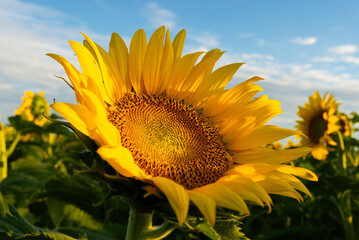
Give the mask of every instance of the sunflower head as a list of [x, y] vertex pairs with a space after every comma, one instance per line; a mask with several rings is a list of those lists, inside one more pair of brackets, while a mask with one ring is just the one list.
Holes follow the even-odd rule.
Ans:
[[340, 128], [339, 130], [343, 135], [347, 136], [351, 136], [352, 134], [352, 129], [350, 125], [349, 121], [346, 115], [342, 114], [341, 114], [339, 118], [339, 124]]
[[294, 148], [301, 147], [301, 143], [300, 142], [296, 143], [291, 140], [292, 139], [287, 139], [287, 143], [284, 147], [285, 149], [289, 149]]
[[217, 48], [207, 52], [196, 52], [182, 55], [186, 32], [182, 29], [172, 41], [169, 30], [161, 26], [153, 34], [148, 41], [144, 31], [139, 29], [134, 35], [128, 47], [117, 33], [112, 34], [108, 53], [84, 34], [85, 44], [69, 41], [79, 61], [82, 73], [64, 58], [55, 54], [48, 54], [64, 67], [75, 93], [78, 105], [58, 102], [51, 105], [53, 109], [66, 118], [76, 129], [96, 142], [98, 148], [97, 153], [123, 178], [142, 183], [142, 189], [147, 189], [145, 196], [154, 195], [167, 201], [175, 213], [180, 225], [186, 220], [190, 204], [196, 206], [210, 224], [214, 225], [217, 206], [249, 215], [247, 203], [271, 207], [272, 201], [269, 194], [277, 194], [303, 200], [297, 190], [309, 195], [309, 191], [295, 176], [317, 181], [317, 178], [311, 171], [291, 166], [287, 163], [308, 153], [311, 148], [301, 148], [286, 150], [274, 150], [265, 146], [299, 132], [265, 124], [272, 118], [281, 113], [280, 102], [268, 99], [266, 95], [255, 98], [255, 95], [263, 89], [255, 83], [263, 78], [253, 77], [227, 90], [226, 86], [243, 63], [235, 63], [214, 69], [215, 64], [224, 53]]
[[332, 95], [326, 93], [322, 99], [318, 91], [317, 91], [312, 94], [309, 98], [309, 102], [304, 104], [304, 107], [298, 106], [299, 110], [297, 114], [302, 120], [297, 121], [297, 125], [296, 128], [308, 137], [302, 139], [301, 143], [308, 145], [313, 148], [312, 154], [315, 159], [321, 160], [325, 160], [328, 153], [327, 146], [328, 143], [333, 145], [337, 144], [331, 139], [330, 134], [340, 129], [338, 122], [339, 118], [335, 115], [337, 112], [338, 104]]
[[29, 121], [33, 122], [39, 126], [42, 126], [46, 123], [47, 119], [43, 116], [45, 115], [49, 115], [50, 113], [50, 108], [48, 104], [46, 99], [42, 96], [44, 96], [44, 92], [43, 91], [37, 94], [31, 91], [25, 91], [23, 98], [22, 96], [22, 101], [23, 101], [20, 107], [15, 111], [15, 115], [19, 115], [21, 116], [28, 121]]
[[280, 141], [277, 141], [267, 146], [275, 150], [281, 150], [283, 147]]

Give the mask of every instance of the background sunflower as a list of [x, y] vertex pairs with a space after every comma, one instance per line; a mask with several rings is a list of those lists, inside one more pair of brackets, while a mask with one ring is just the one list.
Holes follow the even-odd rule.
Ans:
[[309, 97], [309, 103], [304, 103], [304, 107], [298, 106], [298, 111], [297, 115], [302, 119], [297, 121], [297, 125], [296, 128], [304, 134], [308, 138], [302, 137], [301, 144], [309, 146], [313, 148], [311, 153], [313, 157], [319, 160], [325, 160], [327, 155], [328, 155], [327, 144], [336, 145], [330, 136], [330, 134], [340, 129], [338, 116], [336, 115], [337, 113], [338, 104], [332, 95], [326, 93], [322, 99], [318, 91], [315, 91], [312, 96]]

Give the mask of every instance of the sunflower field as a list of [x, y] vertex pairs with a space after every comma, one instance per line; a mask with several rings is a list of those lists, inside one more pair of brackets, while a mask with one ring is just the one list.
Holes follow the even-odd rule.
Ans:
[[[69, 42], [79, 61], [82, 72], [60, 55], [48, 54], [64, 68], [68, 77], [61, 77], [76, 97], [77, 104], [56, 102], [49, 105], [43, 93], [25, 92], [21, 105], [0, 129], [0, 239], [53, 239], [57, 240], [78, 239], [108, 240], [113, 239], [302, 239], [359, 239], [359, 141], [357, 137], [359, 117], [358, 113], [344, 114], [334, 96], [328, 93], [322, 95], [316, 90], [306, 103], [298, 103], [296, 131], [267, 124], [273, 117], [282, 113], [279, 101], [268, 99], [267, 95], [255, 96], [262, 89], [256, 82], [263, 79], [255, 76], [229, 89], [225, 87], [243, 63], [233, 63], [214, 70], [214, 65], [224, 53], [218, 49], [182, 55], [186, 33], [183, 29], [171, 40], [169, 30], [160, 26], [148, 40], [143, 30], [136, 31], [128, 47], [117, 33], [112, 34], [108, 53], [84, 34], [84, 44], [73, 41]], [[50, 107], [58, 113], [51, 115]]]

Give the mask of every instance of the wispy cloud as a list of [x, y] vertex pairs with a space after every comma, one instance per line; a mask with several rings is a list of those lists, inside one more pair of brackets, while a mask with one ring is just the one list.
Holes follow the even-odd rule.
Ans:
[[[67, 43], [69, 39], [81, 41], [83, 37], [77, 32], [80, 30], [86, 32], [98, 42], [103, 40], [104, 36], [92, 33], [85, 25], [76, 19], [54, 9], [35, 4], [23, 2], [16, 0], [2, 0], [0, 3], [0, 69], [0, 107], [3, 120], [19, 106], [23, 92], [29, 90], [37, 91], [44, 90], [50, 102], [54, 97], [59, 101], [73, 101], [72, 93], [62, 81], [54, 78], [53, 74], [65, 76], [61, 66], [44, 54], [51, 52], [60, 54], [68, 59], [72, 62], [77, 63], [76, 58]], [[65, 24], [65, 21], [69, 22], [73, 25]], [[78, 68], [78, 63], [74, 65]]]
[[249, 60], [256, 59], [261, 59], [272, 60], [275, 58], [271, 55], [265, 55], [257, 53], [251, 53], [249, 54], [242, 54], [241, 56], [244, 60], [251, 59]]
[[174, 29], [176, 26], [176, 17], [174, 13], [166, 9], [161, 7], [158, 3], [152, 2], [151, 2], [146, 5], [146, 9], [143, 11], [143, 15], [149, 22], [151, 26], [152, 27], [157, 28], [160, 26], [165, 25], [169, 27], [170, 29]]
[[329, 53], [330, 52], [338, 54], [352, 54], [357, 52], [358, 51], [358, 47], [355, 45], [339, 45], [341, 46], [337, 46], [329, 49]]
[[316, 57], [311, 60], [314, 62], [336, 62], [337, 60], [337, 58], [331, 57]]
[[353, 55], [358, 51], [358, 47], [355, 45], [341, 45], [339, 46], [333, 47], [328, 49], [328, 56], [320, 57], [316, 57], [311, 60], [314, 62], [321, 62], [332, 63], [337, 62], [353, 64], [358, 65], [359, 63], [359, 57]]
[[303, 38], [299, 37], [292, 40], [294, 41], [292, 42], [297, 43], [301, 45], [312, 45], [316, 43], [317, 42], [317, 38], [315, 37], [309, 37]]
[[191, 40], [193, 45], [189, 47], [188, 51], [207, 51], [214, 48], [219, 48], [220, 46], [219, 40], [219, 36], [213, 34], [209, 32], [200, 32], [202, 33], [191, 34], [188, 37], [189, 40]]

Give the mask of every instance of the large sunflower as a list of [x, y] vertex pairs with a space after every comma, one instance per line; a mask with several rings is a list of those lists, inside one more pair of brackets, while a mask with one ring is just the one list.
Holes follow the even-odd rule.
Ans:
[[305, 145], [308, 145], [313, 148], [312, 155], [315, 158], [319, 160], [325, 160], [328, 153], [327, 144], [336, 145], [336, 143], [331, 139], [330, 134], [340, 129], [340, 126], [337, 124], [339, 119], [336, 115], [338, 104], [334, 99], [333, 95], [326, 93], [322, 99], [318, 91], [315, 91], [312, 96], [309, 97], [309, 103], [304, 103], [304, 107], [298, 106], [299, 109], [297, 115], [302, 119], [298, 121], [296, 128], [309, 138], [302, 138], [301, 143]]
[[265, 147], [265, 145], [297, 133], [296, 131], [265, 124], [268, 120], [282, 112], [279, 101], [269, 100], [266, 95], [254, 98], [257, 92], [263, 90], [258, 85], [252, 84], [262, 79], [254, 77], [228, 90], [225, 87], [242, 63], [235, 63], [213, 70], [215, 63], [224, 53], [217, 48], [206, 53], [198, 52], [182, 55], [186, 32], [181, 30], [171, 42], [170, 31], [161, 26], [153, 34], [147, 43], [146, 35], [142, 29], [135, 33], [128, 49], [122, 38], [116, 32], [112, 35], [108, 53], [84, 34], [85, 40], [83, 45], [73, 41], [69, 42], [75, 53], [82, 69], [82, 73], [61, 56], [48, 54], [63, 66], [74, 89], [78, 105], [67, 103], [55, 103], [50, 106], [81, 132], [95, 140], [99, 147], [97, 152], [106, 161], [122, 176], [143, 181], [165, 195], [176, 214], [179, 224], [183, 224], [187, 215], [190, 202], [194, 204], [213, 226], [218, 206], [249, 214], [246, 203], [271, 206], [272, 202], [268, 194], [278, 194], [302, 200], [298, 190], [310, 195], [308, 190], [295, 176], [311, 180], [318, 180], [311, 171], [285, 164], [308, 153], [311, 148], [302, 148], [275, 151]]

